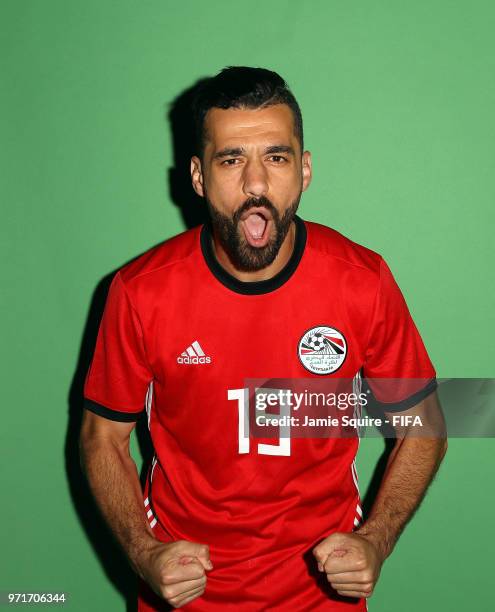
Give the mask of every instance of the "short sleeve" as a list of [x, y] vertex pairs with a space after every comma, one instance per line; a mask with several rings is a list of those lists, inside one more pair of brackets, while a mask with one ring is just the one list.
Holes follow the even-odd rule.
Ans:
[[102, 416], [113, 420], [130, 422], [137, 420], [144, 408], [147, 389], [153, 377], [146, 359], [142, 328], [137, 314], [131, 303], [119, 271], [114, 277], [111, 284], [97, 338], [94, 355], [84, 385], [84, 403], [86, 408]]
[[437, 388], [436, 373], [402, 294], [386, 262], [382, 258], [380, 266], [380, 278], [363, 369], [363, 373], [376, 399], [381, 403], [388, 403], [387, 410], [404, 410], [415, 405]]

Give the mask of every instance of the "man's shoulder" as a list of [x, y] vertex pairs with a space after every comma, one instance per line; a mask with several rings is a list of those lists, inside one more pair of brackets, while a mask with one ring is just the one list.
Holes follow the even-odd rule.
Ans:
[[161, 272], [165, 273], [181, 263], [185, 263], [196, 255], [200, 248], [199, 238], [202, 225], [194, 228], [187, 230], [166, 240], [151, 248], [120, 268], [119, 272], [123, 281], [128, 284], [135, 280], [152, 275], [154, 273]]
[[307, 230], [307, 247], [319, 260], [328, 259], [338, 263], [344, 266], [353, 266], [362, 268], [374, 274], [379, 274], [381, 263], [383, 259], [380, 254], [369, 248], [352, 240], [336, 230], [323, 224], [304, 220]]

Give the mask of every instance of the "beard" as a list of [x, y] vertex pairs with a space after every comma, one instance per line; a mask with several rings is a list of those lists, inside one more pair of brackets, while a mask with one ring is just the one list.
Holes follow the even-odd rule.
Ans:
[[[241, 271], [252, 272], [260, 270], [268, 266], [274, 261], [287, 234], [297, 211], [301, 196], [301, 192], [297, 198], [281, 216], [271, 201], [263, 196], [259, 198], [248, 198], [235, 212], [231, 217], [218, 211], [206, 195], [206, 200], [213, 228], [223, 248], [236, 268]], [[272, 235], [266, 245], [261, 247], [255, 247], [248, 243], [240, 226], [241, 216], [253, 207], [264, 207], [270, 212], [273, 222]]]

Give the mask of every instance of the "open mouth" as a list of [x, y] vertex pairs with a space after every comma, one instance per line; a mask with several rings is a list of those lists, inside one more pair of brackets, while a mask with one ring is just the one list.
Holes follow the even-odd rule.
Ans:
[[244, 234], [247, 241], [251, 246], [258, 247], [262, 247], [266, 245], [269, 239], [271, 226], [273, 222], [271, 216], [265, 208], [251, 208], [241, 219], [241, 224], [243, 228]]

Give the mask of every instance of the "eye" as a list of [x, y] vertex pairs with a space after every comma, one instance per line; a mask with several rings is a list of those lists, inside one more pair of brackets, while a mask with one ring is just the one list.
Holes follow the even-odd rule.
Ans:
[[288, 160], [284, 157], [280, 155], [273, 155], [268, 158], [278, 164], [279, 164], [284, 162]]
[[235, 162], [240, 160], [237, 159], [239, 158], [230, 158], [221, 162], [221, 165], [230, 166], [236, 165]]

